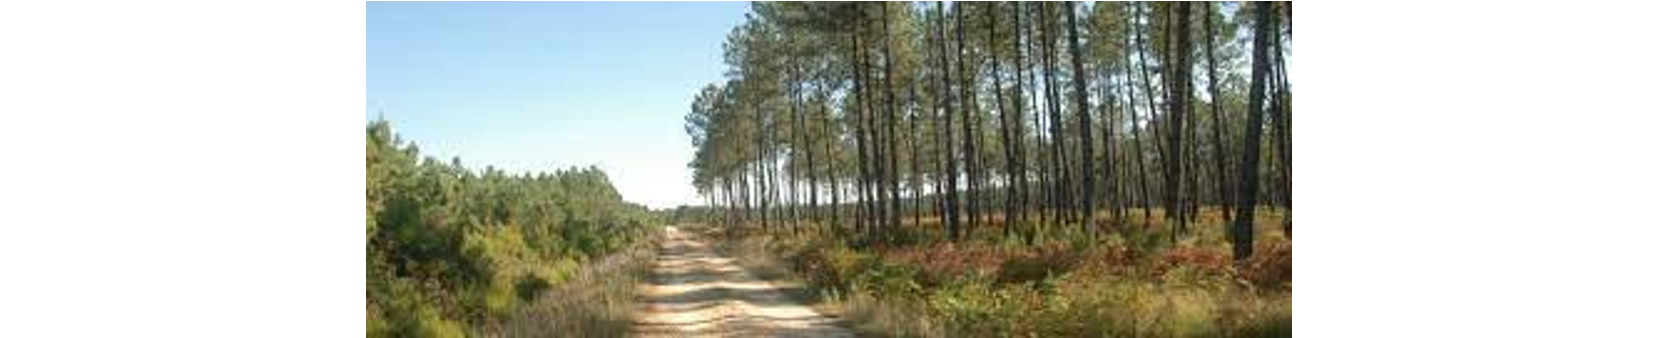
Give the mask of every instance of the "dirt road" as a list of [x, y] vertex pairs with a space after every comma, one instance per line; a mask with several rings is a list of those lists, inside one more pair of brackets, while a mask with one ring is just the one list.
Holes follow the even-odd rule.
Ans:
[[837, 326], [834, 319], [820, 314], [787, 298], [775, 285], [756, 278], [729, 259], [718, 255], [706, 245], [689, 234], [671, 226], [666, 229], [666, 237], [648, 283], [641, 288], [641, 311], [634, 316], [634, 333], [639, 336], [654, 337], [706, 336], [723, 337], [785, 336], [790, 337], [853, 337], [851, 333]]

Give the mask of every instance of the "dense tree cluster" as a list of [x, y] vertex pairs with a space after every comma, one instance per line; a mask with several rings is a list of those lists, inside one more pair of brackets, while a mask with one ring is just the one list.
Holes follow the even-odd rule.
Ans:
[[[1254, 209], [1261, 203], [1288, 210], [1290, 203], [1290, 90], [1287, 68], [1290, 51], [1289, 2], [1072, 3], [974, 2], [755, 2], [747, 19], [730, 33], [725, 44], [726, 80], [705, 86], [694, 99], [685, 124], [697, 151], [690, 166], [696, 187], [707, 200], [710, 219], [725, 224], [756, 224], [765, 229], [821, 229], [848, 232], [876, 242], [890, 240], [899, 225], [940, 223], [950, 239], [973, 238], [978, 229], [999, 225], [1002, 236], [1032, 240], [1040, 230], [1073, 227], [1083, 232], [1160, 230], [1181, 237], [1203, 207], [1222, 209], [1239, 257], [1248, 256]], [[1148, 229], [1156, 210], [1167, 228]]]
[[367, 203], [368, 311], [370, 336], [456, 336], [483, 331], [542, 290], [567, 278], [579, 264], [617, 249], [646, 234], [654, 220], [646, 208], [623, 201], [604, 173], [595, 168], [562, 170], [555, 173], [511, 174], [489, 167], [477, 172], [463, 167], [458, 158], [446, 163], [420, 154], [417, 146], [399, 140], [386, 121], [375, 121], [367, 127]]

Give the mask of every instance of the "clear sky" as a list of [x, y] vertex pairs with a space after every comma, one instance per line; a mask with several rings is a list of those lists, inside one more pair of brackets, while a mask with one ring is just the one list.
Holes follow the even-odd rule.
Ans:
[[415, 141], [424, 154], [446, 159], [458, 155], [470, 169], [491, 165], [513, 172], [546, 171], [564, 167], [596, 165], [605, 170], [626, 200], [659, 208], [698, 203], [686, 167], [693, 152], [682, 120], [696, 91], [704, 84], [719, 80], [724, 70], [720, 46], [729, 30], [742, 21], [747, 2], [369, 2], [367, 6], [367, 119], [383, 116], [405, 140]]

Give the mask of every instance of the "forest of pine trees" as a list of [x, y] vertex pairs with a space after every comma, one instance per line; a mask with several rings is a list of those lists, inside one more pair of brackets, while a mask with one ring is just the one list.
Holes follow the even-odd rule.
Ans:
[[447, 162], [423, 156], [417, 146], [400, 139], [385, 120], [371, 122], [367, 129], [367, 264], [368, 336], [460, 337], [491, 332], [525, 305], [534, 302], [542, 292], [571, 278], [579, 267], [647, 236], [656, 220], [645, 207], [624, 201], [604, 172], [594, 168], [574, 168], [550, 173], [512, 174], [493, 168], [467, 169], [457, 157]]
[[[691, 167], [696, 187], [709, 207], [703, 216], [712, 223], [791, 232], [814, 231], [848, 234], [875, 244], [901, 239], [907, 227], [938, 227], [950, 240], [997, 237], [1028, 243], [1052, 231], [1157, 233], [1176, 241], [1197, 226], [1225, 227], [1237, 260], [1250, 256], [1258, 208], [1282, 213], [1282, 234], [1289, 235], [1290, 181], [1290, 4], [1261, 2], [1103, 2], [1090, 4], [1031, 2], [755, 2], [748, 18], [729, 34], [725, 44], [726, 80], [702, 87], [685, 121], [696, 151]], [[1219, 219], [1199, 217], [1218, 212]]]
[[684, 123], [696, 151], [688, 169], [706, 206], [680, 215], [725, 235], [739, 261], [784, 265], [861, 330], [892, 336], [1288, 336], [1290, 307], [1290, 6], [1288, 2], [754, 2], [746, 19], [726, 36], [724, 81], [707, 84], [696, 94]]

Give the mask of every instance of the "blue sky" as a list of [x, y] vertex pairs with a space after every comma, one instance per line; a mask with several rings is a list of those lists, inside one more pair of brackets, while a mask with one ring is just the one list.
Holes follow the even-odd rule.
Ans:
[[698, 203], [685, 166], [692, 154], [689, 138], [683, 132], [682, 119], [697, 88], [720, 79], [724, 70], [720, 47], [728, 30], [741, 22], [747, 2], [690, 3], [676, 2], [532, 2], [369, 2], [367, 6], [367, 120], [383, 115], [405, 139], [418, 143], [423, 153], [447, 159], [458, 155], [469, 168], [491, 165], [513, 172], [544, 171], [571, 166], [597, 165], [608, 173], [626, 199], [656, 208]]

